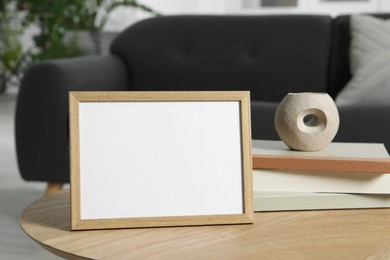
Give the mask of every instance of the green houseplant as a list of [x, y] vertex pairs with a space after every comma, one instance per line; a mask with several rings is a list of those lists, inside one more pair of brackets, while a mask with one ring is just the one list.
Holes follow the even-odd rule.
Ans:
[[6, 1], [2, 0], [0, 3], [0, 93], [2, 93], [10, 82], [14, 82], [17, 75], [23, 64], [22, 61], [25, 59], [20, 59], [22, 55], [23, 51], [21, 43], [19, 41], [19, 36], [22, 32], [22, 28], [20, 18], [17, 14], [16, 5], [10, 1]]
[[[39, 33], [33, 36], [34, 47], [28, 49], [22, 53], [22, 49], [12, 50], [13, 55], [17, 58], [11, 64], [7, 65], [9, 77], [5, 77], [3, 92], [10, 75], [17, 75], [19, 80], [25, 69], [31, 63], [45, 60], [77, 56], [83, 54], [78, 42], [76, 33], [70, 40], [65, 40], [65, 36], [69, 31], [78, 30], [85, 30], [89, 32], [98, 53], [101, 46], [99, 35], [107, 22], [112, 11], [118, 7], [125, 6], [135, 8], [156, 15], [160, 15], [158, 12], [136, 0], [65, 0], [61, 1], [51, 0], [1, 0], [0, 5], [6, 2], [13, 4], [24, 16], [13, 16], [16, 17], [21, 17], [20, 28], [18, 36], [12, 38], [10, 34], [9, 38], [16, 39], [24, 28], [33, 25], [39, 28]], [[18, 46], [13, 44], [8, 44], [2, 53], [11, 51], [10, 46]]]
[[127, 6], [139, 9], [154, 14], [159, 14], [151, 8], [142, 4], [135, 0], [66, 0], [62, 1], [50, 0], [23, 0], [21, 6], [27, 11], [27, 15], [25, 19], [26, 23], [36, 23], [40, 29], [40, 34], [34, 38], [35, 44], [41, 50], [39, 54], [35, 56], [35, 60], [74, 56], [80, 54], [80, 51], [75, 44], [76, 41], [70, 41], [71, 45], [67, 45], [64, 40], [65, 34], [71, 30], [86, 30], [90, 32], [99, 50], [99, 43], [96, 35], [101, 32], [108, 19], [111, 12], [116, 8], [120, 6]]

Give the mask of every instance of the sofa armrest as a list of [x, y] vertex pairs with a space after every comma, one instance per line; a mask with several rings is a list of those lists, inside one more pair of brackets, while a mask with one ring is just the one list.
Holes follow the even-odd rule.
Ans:
[[125, 66], [117, 56], [92, 56], [68, 59], [50, 61], [36, 64], [26, 72], [21, 84], [17, 101], [15, 120], [15, 131], [18, 166], [23, 179], [30, 180], [52, 182], [69, 182], [69, 141], [68, 118], [68, 91], [122, 91], [127, 90], [128, 77]]
[[362, 106], [358, 105], [339, 106], [338, 108], [340, 117], [340, 123], [339, 130], [335, 138], [335, 141], [342, 142], [361, 142], [384, 143], [388, 151], [390, 151], [390, 116], [389, 118], [390, 110], [390, 105], [382, 106], [374, 105], [369, 107], [365, 106]]

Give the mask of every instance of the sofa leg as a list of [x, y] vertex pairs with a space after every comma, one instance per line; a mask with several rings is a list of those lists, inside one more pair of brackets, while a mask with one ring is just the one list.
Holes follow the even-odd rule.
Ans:
[[64, 184], [62, 183], [48, 183], [46, 189], [44, 193], [44, 196], [47, 196], [52, 194], [56, 192], [61, 190], [62, 189]]

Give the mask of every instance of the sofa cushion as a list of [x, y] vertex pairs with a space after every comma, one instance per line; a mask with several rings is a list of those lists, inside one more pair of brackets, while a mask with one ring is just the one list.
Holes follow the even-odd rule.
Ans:
[[350, 67], [352, 74], [352, 78], [339, 94], [336, 99], [337, 105], [344, 105], [357, 104], [361, 105], [384, 104], [388, 104], [390, 97], [390, 20], [383, 20], [371, 16], [355, 15], [351, 17], [351, 31], [350, 60]]
[[252, 139], [278, 140], [280, 140], [278, 135], [274, 126], [274, 116], [279, 103], [279, 102], [260, 101], [252, 100], [251, 103], [251, 119], [252, 135]]
[[111, 47], [112, 53], [121, 57], [128, 67], [130, 78], [129, 89], [134, 90], [250, 90], [252, 99], [271, 101], [279, 101], [289, 92], [316, 91], [326, 91], [328, 60], [330, 50], [331, 16], [311, 15], [236, 16], [165, 16], [144, 20], [127, 29], [116, 38]]
[[357, 104], [339, 107], [340, 125], [337, 135], [333, 141], [338, 142], [356, 142], [379, 143], [383, 143], [388, 151], [390, 152], [390, 137], [389, 133], [390, 125], [390, 107], [388, 106], [375, 105], [367, 107]]

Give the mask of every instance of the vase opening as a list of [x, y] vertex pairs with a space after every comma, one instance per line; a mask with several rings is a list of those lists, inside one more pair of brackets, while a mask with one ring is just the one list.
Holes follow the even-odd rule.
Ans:
[[303, 120], [305, 125], [309, 127], [314, 127], [319, 125], [320, 123], [319, 119], [316, 115], [312, 114], [307, 114], [309, 115], [304, 116]]
[[297, 93], [291, 92], [289, 93], [288, 94], [288, 95], [293, 96], [303, 96], [318, 95], [325, 96], [323, 95], [328, 95], [327, 93], [323, 92], [299, 92]]
[[308, 109], [306, 110], [301, 112], [297, 119], [297, 125], [300, 131], [304, 133], [319, 133], [325, 130], [327, 124], [327, 120], [326, 116], [323, 111], [322, 111], [318, 109]]

